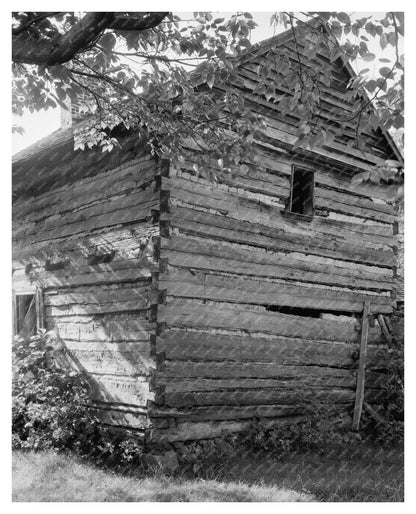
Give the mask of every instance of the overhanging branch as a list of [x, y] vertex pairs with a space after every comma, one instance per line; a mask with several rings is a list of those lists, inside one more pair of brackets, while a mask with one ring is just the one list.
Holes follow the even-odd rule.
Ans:
[[82, 18], [66, 33], [51, 39], [35, 39], [29, 36], [26, 30], [20, 31], [19, 28], [15, 29], [12, 40], [12, 60], [16, 63], [50, 66], [61, 64], [69, 61], [78, 53], [88, 47], [92, 42], [96, 40], [105, 29], [140, 31], [156, 27], [166, 16], [168, 12], [125, 13], [115, 12], [89, 12]]

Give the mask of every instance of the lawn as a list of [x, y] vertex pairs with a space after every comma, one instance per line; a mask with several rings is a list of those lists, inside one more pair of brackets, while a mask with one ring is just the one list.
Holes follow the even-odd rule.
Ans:
[[326, 501], [403, 501], [403, 456], [402, 452], [370, 449], [359, 454], [319, 456], [315, 454], [297, 455], [281, 460], [242, 458], [212, 468], [202, 477], [197, 478], [183, 474], [174, 476], [153, 473], [146, 475], [124, 475], [95, 467], [74, 457], [49, 453], [29, 453], [13, 452], [13, 502], [71, 502], [75, 501], [92, 502], [289, 502]]

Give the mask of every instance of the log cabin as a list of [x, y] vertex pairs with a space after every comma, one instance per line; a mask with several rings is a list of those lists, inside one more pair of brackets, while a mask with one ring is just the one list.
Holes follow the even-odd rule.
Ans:
[[[302, 421], [317, 404], [335, 413], [352, 414], [356, 406], [364, 326], [366, 349], [365, 388], [360, 394], [371, 404], [376, 404], [379, 385], [383, 381], [387, 346], [382, 322], [395, 308], [396, 242], [397, 215], [386, 186], [368, 183], [355, 186], [351, 177], [391, 159], [403, 159], [388, 133], [377, 131], [363, 133], [365, 151], [354, 148], [354, 131], [346, 124], [342, 134], [333, 141], [309, 150], [293, 147], [300, 120], [289, 114], [281, 115], [275, 104], [256, 92], [258, 66], [271, 50], [294, 56], [294, 42], [289, 31], [255, 46], [241, 58], [235, 87], [255, 111], [267, 117], [267, 129], [257, 146], [255, 170], [236, 166], [232, 174], [215, 169], [216, 183], [195, 174], [191, 155], [180, 169], [174, 169], [167, 160], [154, 159], [134, 132], [122, 136], [122, 148], [105, 155], [97, 151], [74, 151], [71, 123], [13, 157], [13, 292], [15, 333], [29, 334], [41, 328], [55, 331], [73, 362], [88, 375], [92, 386], [91, 405], [104, 424], [122, 430], [131, 430], [146, 440], [174, 442], [209, 438], [243, 430], [259, 419], [266, 427]], [[331, 85], [322, 85], [322, 116], [330, 118], [331, 111], [351, 112], [351, 103], [344, 98], [352, 72], [340, 59], [332, 63], [323, 55], [315, 57], [319, 64], [331, 67]], [[370, 308], [363, 319], [364, 305]]]

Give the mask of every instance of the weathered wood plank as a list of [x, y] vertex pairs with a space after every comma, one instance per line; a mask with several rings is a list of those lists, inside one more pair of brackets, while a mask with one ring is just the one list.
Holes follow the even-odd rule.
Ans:
[[155, 333], [156, 323], [150, 323], [145, 317], [145, 313], [124, 314], [118, 313], [110, 313], [103, 317], [79, 316], [60, 316], [50, 317], [46, 319], [46, 324], [48, 329], [56, 328], [59, 334], [64, 340], [70, 339], [74, 341], [149, 341], [150, 335]]
[[[169, 187], [169, 181], [180, 188], [182, 184], [186, 190], [183, 180], [188, 180], [193, 184], [202, 185], [206, 188], [216, 191], [223, 189], [227, 186], [232, 193], [247, 197], [251, 193], [259, 193], [268, 197], [274, 197], [284, 201], [289, 197], [290, 187], [289, 174], [278, 175], [269, 173], [267, 169], [259, 170], [250, 170], [244, 173], [238, 169], [231, 172], [227, 172], [215, 169], [210, 170], [215, 173], [217, 181], [214, 185], [210, 180], [195, 176], [191, 163], [184, 162], [181, 173], [171, 179], [163, 178], [163, 183]], [[319, 208], [328, 208], [325, 201], [329, 198], [335, 211], [353, 214], [360, 214], [367, 218], [382, 221], [375, 213], [387, 214], [397, 218], [395, 208], [382, 200], [376, 202], [362, 194], [354, 193], [338, 187], [327, 185], [326, 174], [323, 185], [321, 181], [322, 170], [316, 169], [316, 163], [313, 167], [315, 174], [315, 205]], [[353, 206], [372, 212], [362, 214]]]
[[[229, 376], [243, 376], [258, 369], [266, 376], [276, 372], [275, 366], [323, 366], [341, 368], [356, 368], [357, 359], [357, 344], [343, 342], [335, 343], [324, 341], [310, 341], [299, 338], [289, 338], [278, 335], [266, 337], [254, 337], [248, 334], [236, 335], [232, 333], [214, 333], [198, 331], [168, 330], [163, 335], [156, 338], [156, 350], [164, 354], [166, 361], [166, 370], [173, 369], [181, 377], [189, 368], [194, 369], [193, 373], [199, 373], [201, 377], [209, 373], [214, 377], [224, 372], [224, 368], [229, 371]], [[370, 346], [368, 356], [369, 367], [374, 367], [384, 363], [387, 356], [387, 349], [382, 347], [374, 347]], [[376, 342], [381, 336], [375, 331], [370, 333], [369, 338]], [[259, 367], [250, 368], [252, 363], [256, 363]], [[187, 361], [194, 361], [188, 365]]]
[[169, 238], [161, 238], [161, 249], [170, 264], [177, 266], [227, 271], [249, 275], [273, 276], [302, 281], [315, 281], [325, 283], [338, 283], [352, 287], [366, 287], [390, 290], [393, 282], [393, 274], [391, 270], [322, 258], [305, 255], [288, 256], [280, 252], [267, 252], [255, 249], [249, 249], [244, 245], [232, 245], [225, 242], [214, 242], [196, 238], [173, 236]]
[[[183, 361], [175, 361], [165, 360], [163, 370], [156, 371], [155, 376], [159, 384], [166, 384], [167, 389], [174, 387], [184, 387], [187, 391], [210, 390], [236, 388], [279, 387], [278, 381], [280, 381], [283, 387], [293, 387], [293, 385], [306, 385], [311, 382], [316, 385], [320, 384], [325, 386], [346, 387], [355, 388], [357, 372], [355, 364], [344, 367], [333, 367], [322, 364], [318, 365], [314, 364], [295, 365], [281, 364], [274, 362], [219, 362], [207, 361], [203, 362]], [[368, 386], [373, 387], [386, 379], [386, 374], [374, 371], [370, 367], [368, 373]], [[370, 346], [370, 365], [374, 364], [375, 348]], [[387, 359], [387, 349], [383, 355]]]
[[101, 408], [91, 408], [92, 412], [94, 412], [103, 423], [111, 426], [135, 429], [145, 429], [149, 427], [149, 421], [145, 413], [135, 412], [137, 411], [130, 412], [117, 409], [115, 405], [112, 409], [111, 407], [103, 404]]
[[78, 212], [71, 213], [63, 216], [53, 217], [49, 220], [46, 220], [39, 223], [18, 224], [14, 229], [13, 234], [14, 239], [17, 240], [24, 238], [31, 242], [35, 242], [60, 238], [75, 234], [84, 233], [96, 229], [150, 218], [152, 209], [157, 208], [159, 200], [159, 192], [150, 193], [146, 192], [139, 195], [133, 195], [123, 198], [119, 201], [111, 202], [104, 202], [99, 206], [90, 207]]
[[148, 157], [128, 163], [122, 167], [111, 170], [97, 176], [78, 181], [72, 184], [49, 191], [29, 199], [18, 199], [13, 205], [13, 219], [19, 219], [23, 218], [32, 221], [39, 220], [58, 213], [63, 214], [79, 208], [83, 208], [95, 202], [100, 203], [105, 199], [124, 194], [129, 194], [149, 186], [157, 173], [157, 164]]
[[44, 298], [44, 302], [45, 306], [60, 307], [72, 305], [82, 305], [99, 304], [103, 305], [108, 303], [125, 302], [132, 302], [136, 301], [141, 308], [147, 307], [153, 303], [157, 303], [157, 290], [150, 283], [150, 278], [148, 284], [141, 282], [137, 284], [126, 283], [116, 284], [112, 287], [106, 284], [95, 287], [77, 287], [70, 290], [66, 289], [56, 289], [58, 290], [49, 289]]
[[354, 400], [354, 390], [342, 389], [314, 390], [298, 388], [294, 388], [291, 390], [283, 390], [266, 389], [223, 392], [224, 391], [187, 393], [165, 393], [162, 400], [164, 405], [175, 407], [183, 407], [211, 405], [220, 405], [241, 406], [257, 404], [292, 404], [298, 402], [325, 401], [331, 403], [347, 404], [351, 405]]
[[[276, 196], [271, 195], [270, 191], [266, 194], [250, 193], [243, 189], [211, 184], [206, 180], [191, 180], [187, 177], [176, 177], [171, 179], [164, 179], [164, 185], [170, 189], [172, 197], [191, 204], [199, 205], [225, 213], [229, 216], [240, 217], [247, 220], [264, 220], [265, 224], [277, 226], [280, 216], [280, 210], [285, 208], [285, 204], [289, 195], [289, 189], [283, 190]], [[360, 218], [372, 220], [377, 222], [392, 223], [397, 220], [397, 215], [393, 208], [389, 206], [377, 204], [371, 201], [358, 199], [338, 192], [315, 186], [315, 208], [323, 209]], [[373, 205], [379, 208], [373, 209]]]
[[[180, 409], [162, 407], [158, 408], [153, 407], [148, 411], [151, 419], [163, 418], [167, 417], [176, 419], [181, 422], [188, 421], [199, 421], [232, 420], [267, 418], [273, 418], [278, 417], [283, 419], [288, 417], [307, 414], [311, 407], [305, 404], [285, 405], [261, 405], [233, 407], [234, 406], [196, 407], [189, 409], [180, 408]], [[346, 410], [345, 405], [325, 405], [326, 412], [342, 412]]]
[[[86, 259], [90, 253], [115, 251], [114, 261], [141, 257], [140, 252], [144, 256], [151, 256], [153, 252], [149, 247], [152, 243], [152, 238], [159, 235], [159, 227], [150, 221], [129, 222], [128, 227], [119, 226], [103, 227], [97, 232], [90, 232], [72, 235], [60, 240], [47, 240], [40, 242], [31, 242], [26, 239], [14, 241], [12, 246], [14, 265], [20, 261], [24, 263], [22, 267], [29, 263], [36, 267], [43, 266], [46, 260], [54, 256], [65, 256], [70, 262], [77, 262], [81, 259]], [[142, 242], [145, 246], [141, 249]]]
[[[341, 169], [331, 170], [331, 164], [324, 159], [320, 160], [303, 158], [299, 155], [293, 154], [281, 149], [277, 149], [263, 150], [260, 148], [258, 153], [253, 158], [254, 162], [269, 171], [288, 176], [291, 174], [291, 164], [297, 164], [309, 167], [315, 171], [315, 180], [318, 185], [324, 185], [341, 191], [346, 194], [351, 194], [357, 197], [366, 197], [369, 199], [375, 198], [388, 203], [392, 203], [393, 190], [391, 186], [372, 184], [361, 184], [357, 185], [352, 182], [353, 173]], [[269, 180], [270, 173], [265, 175], [265, 180]]]
[[119, 301], [104, 303], [86, 304], [69, 304], [57, 306], [46, 306], [45, 308], [46, 316], [69, 316], [84, 315], [99, 314], [123, 312], [134, 311], [146, 311], [149, 307], [148, 301], [141, 301], [136, 300], [132, 301]]
[[363, 300], [370, 295], [374, 305], [374, 312], [392, 313], [392, 300], [390, 296], [383, 296], [361, 291], [352, 292], [347, 289], [341, 290], [308, 287], [300, 284], [293, 285], [286, 283], [257, 280], [251, 280], [246, 277], [231, 277], [222, 275], [198, 273], [185, 270], [170, 269], [168, 274], [160, 276], [159, 285], [160, 289], [165, 290], [168, 296], [230, 302], [241, 304], [275, 305], [338, 311], [361, 312]]
[[365, 249], [342, 243], [331, 238], [305, 237], [296, 236], [275, 228], [267, 227], [259, 223], [251, 223], [247, 221], [237, 220], [188, 208], [172, 207], [172, 212], [167, 217], [173, 226], [187, 233], [211, 238], [217, 241], [225, 240], [237, 243], [241, 243], [276, 251], [298, 252], [334, 258], [349, 261], [359, 262], [390, 267], [394, 265], [395, 260], [392, 250]]
[[364, 398], [365, 376], [366, 369], [367, 351], [370, 305], [370, 301], [367, 299], [364, 303], [362, 319], [361, 335], [360, 340], [360, 351], [358, 373], [356, 387], [356, 392], [353, 419], [352, 429], [357, 431], [359, 428]]
[[[386, 278], [384, 280], [378, 280], [380, 276], [375, 276], [374, 281], [369, 278], [361, 278], [358, 274], [349, 273], [349, 268], [346, 268], [344, 274], [334, 272], [335, 266], [328, 265], [326, 272], [313, 270], [313, 263], [311, 263], [311, 269], [306, 271], [300, 268], [276, 264], [266, 264], [232, 259], [193, 253], [186, 253], [185, 249], [183, 252], [179, 251], [166, 251], [164, 254], [168, 260], [169, 266], [183, 268], [205, 270], [231, 273], [248, 277], [269, 277], [274, 279], [291, 280], [302, 282], [348, 287], [353, 289], [390, 290], [393, 288], [393, 281]], [[294, 265], [298, 262], [304, 265], [304, 262], [294, 260]], [[322, 269], [325, 265], [321, 264]], [[317, 266], [319, 270], [319, 263]]]
[[379, 325], [381, 328], [383, 334], [388, 344], [391, 344], [392, 342], [392, 337], [390, 332], [388, 328], [384, 318], [382, 314], [379, 314], [377, 318]]
[[[92, 390], [91, 400], [96, 401], [119, 404], [137, 406], [145, 406], [148, 400], [153, 400], [154, 395], [149, 390], [149, 384], [147, 380], [128, 377], [116, 377], [103, 374], [101, 375], [91, 375], [88, 377]], [[106, 369], [101, 373], [106, 373]]]
[[[180, 441], [195, 440], [219, 437], [223, 435], [241, 431], [250, 427], [250, 421], [228, 421], [220, 422], [187, 422], [179, 423], [176, 427], [165, 430], [152, 430], [149, 437], [150, 440], [161, 441], [171, 441], [169, 442]], [[301, 421], [305, 421], [305, 416], [295, 416], [287, 418], [279, 418], [271, 419], [268, 423], [264, 423], [264, 426], [276, 426], [280, 425], [293, 424]]]
[[[233, 308], [230, 304], [210, 302], [210, 304], [195, 301], [177, 300], [166, 305], [160, 305], [158, 309], [158, 321], [172, 327], [210, 328], [244, 330], [250, 333], [261, 332], [269, 334], [310, 339], [337, 341], [350, 341], [355, 342], [359, 339], [354, 323], [347, 323], [321, 319], [271, 312], [262, 309], [254, 310], [240, 306]], [[378, 338], [381, 332], [378, 328]]]

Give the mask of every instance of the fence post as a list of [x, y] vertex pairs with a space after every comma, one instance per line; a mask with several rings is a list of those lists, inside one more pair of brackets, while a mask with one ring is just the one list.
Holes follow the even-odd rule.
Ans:
[[356, 393], [354, 410], [352, 428], [353, 430], [358, 431], [362, 412], [364, 398], [365, 378], [365, 374], [367, 351], [367, 347], [369, 324], [370, 303], [369, 299], [364, 301], [361, 329], [361, 335], [360, 348], [359, 363], [357, 379]]

